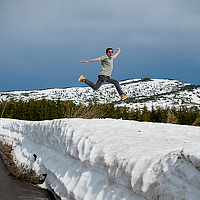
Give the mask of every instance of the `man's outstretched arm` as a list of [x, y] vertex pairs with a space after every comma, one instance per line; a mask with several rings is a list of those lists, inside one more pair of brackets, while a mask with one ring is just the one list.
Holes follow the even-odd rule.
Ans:
[[115, 59], [121, 51], [122, 50], [118, 47], [116, 48], [118, 49], [117, 53], [116, 53], [113, 55], [113, 59]]
[[100, 56], [99, 58], [93, 59], [86, 61], [80, 61], [80, 63], [85, 63], [94, 62], [101, 61], [101, 60]]

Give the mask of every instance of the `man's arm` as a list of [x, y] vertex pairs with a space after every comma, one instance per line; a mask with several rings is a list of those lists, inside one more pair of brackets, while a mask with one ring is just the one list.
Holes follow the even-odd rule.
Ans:
[[100, 56], [99, 58], [93, 59], [86, 61], [80, 61], [80, 63], [85, 63], [94, 62], [101, 61], [101, 60]]
[[118, 49], [117, 53], [116, 53], [113, 55], [113, 59], [115, 59], [121, 51], [122, 50], [118, 47], [116, 48]]

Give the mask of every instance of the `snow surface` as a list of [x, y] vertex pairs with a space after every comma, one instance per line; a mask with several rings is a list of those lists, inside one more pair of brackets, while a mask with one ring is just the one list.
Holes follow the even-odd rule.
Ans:
[[[94, 200], [129, 200], [160, 199], [167, 200], [176, 199], [195, 200], [200, 199], [200, 127], [166, 124], [109, 119], [61, 119], [57, 120], [36, 122], [5, 119], [0, 119], [0, 140], [13, 146], [13, 153], [16, 164], [22, 163], [28, 165], [39, 174], [48, 174], [42, 187], [51, 188], [61, 199]], [[33, 154], [38, 155], [35, 162]]]

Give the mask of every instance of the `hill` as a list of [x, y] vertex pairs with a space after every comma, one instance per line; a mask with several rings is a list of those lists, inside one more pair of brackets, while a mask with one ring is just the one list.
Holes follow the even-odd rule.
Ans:
[[119, 106], [123, 106], [125, 105], [132, 108], [139, 107], [143, 107], [145, 104], [149, 109], [153, 105], [163, 107], [168, 106], [168, 107], [184, 105], [185, 106], [200, 106], [200, 85], [194, 85], [170, 79], [158, 79], [144, 78], [142, 79], [131, 79], [120, 81], [120, 85], [125, 93], [130, 94], [130, 98], [122, 102], [116, 91], [115, 87], [111, 84], [104, 84], [99, 90], [95, 92], [89, 87], [74, 87], [55, 89], [57, 88], [52, 89], [36, 90], [24, 91], [2, 92], [0, 94], [0, 101], [4, 100], [5, 101], [9, 96], [15, 100], [27, 100], [31, 98], [36, 99], [43, 99], [58, 100], [56, 99], [65, 100], [71, 100], [77, 103], [86, 103], [92, 100], [98, 101], [99, 103], [112, 102]]

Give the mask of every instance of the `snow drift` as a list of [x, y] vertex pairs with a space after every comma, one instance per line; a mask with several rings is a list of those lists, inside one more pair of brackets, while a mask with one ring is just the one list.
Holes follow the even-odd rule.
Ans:
[[[51, 188], [61, 199], [108, 200], [122, 200], [164, 199], [186, 199], [190, 200], [195, 199], [200, 199], [200, 128], [198, 127], [175, 125], [108, 119], [62, 119], [50, 121], [34, 122], [4, 119], [0, 120], [0, 140], [13, 145], [13, 153], [16, 163], [23, 163], [29, 166], [39, 174], [47, 174], [43, 187]], [[33, 154], [38, 155], [35, 161]]]

